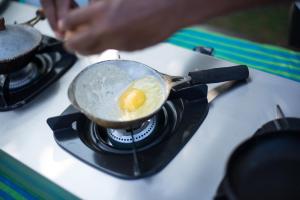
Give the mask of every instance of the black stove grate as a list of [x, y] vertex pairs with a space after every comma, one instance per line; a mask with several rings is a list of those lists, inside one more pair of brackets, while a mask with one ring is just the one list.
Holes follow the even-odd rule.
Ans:
[[[207, 85], [200, 85], [187, 90], [183, 89], [176, 94], [171, 95], [173, 98], [168, 101], [156, 115], [157, 121], [157, 125], [150, 138], [146, 138], [143, 144], [138, 144], [138, 140], [131, 144], [131, 148], [117, 145], [111, 141], [106, 129], [97, 126], [74, 108], [71, 106], [64, 111], [61, 116], [51, 118], [47, 121], [53, 132], [57, 143], [64, 149], [84, 162], [100, 170], [120, 178], [127, 179], [136, 179], [152, 175], [163, 169], [177, 154], [195, 133], [205, 118], [208, 112], [208, 105], [206, 97], [207, 93]], [[134, 138], [134, 131], [133, 133], [131, 137]]]
[[[0, 74], [0, 111], [6, 111], [15, 109], [20, 107], [28, 103], [35, 97], [58, 79], [76, 62], [77, 58], [73, 55], [68, 53], [64, 50], [62, 46], [58, 46], [53, 51], [39, 54], [35, 55], [30, 63], [23, 68], [16, 72], [9, 74]], [[43, 42], [45, 46], [50, 45], [57, 42], [57, 40], [47, 36], [43, 36]]]

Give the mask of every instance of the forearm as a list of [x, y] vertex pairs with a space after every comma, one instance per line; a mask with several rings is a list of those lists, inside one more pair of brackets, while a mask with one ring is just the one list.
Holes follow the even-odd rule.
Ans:
[[64, 33], [72, 30], [72, 36], [67, 39], [65, 43], [67, 48], [82, 54], [88, 54], [97, 53], [110, 48], [130, 51], [144, 48], [158, 43], [166, 39], [179, 29], [185, 27], [200, 23], [217, 16], [223, 15], [230, 12], [273, 2], [278, 2], [281, 0], [93, 0], [94, 2], [88, 6], [80, 9], [75, 9], [69, 13], [60, 23], [59, 29]]

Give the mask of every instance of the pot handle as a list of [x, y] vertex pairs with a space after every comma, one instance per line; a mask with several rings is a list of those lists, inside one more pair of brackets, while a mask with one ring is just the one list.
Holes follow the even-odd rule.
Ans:
[[0, 31], [2, 31], [6, 29], [5, 24], [5, 19], [4, 18], [0, 16]]
[[249, 76], [249, 71], [247, 66], [243, 65], [237, 65], [239, 66], [226, 67], [203, 70], [188, 73], [191, 78], [190, 82], [192, 85], [199, 84], [217, 83], [222, 82], [235, 80], [238, 81], [247, 79]]
[[4, 105], [2, 106], [7, 106], [8, 104], [8, 97], [9, 89], [10, 77], [7, 75], [3, 74], [1, 75], [0, 73], [0, 97]]
[[42, 43], [38, 49], [37, 52], [39, 53], [43, 53], [54, 52], [61, 48], [63, 44], [63, 42], [61, 41], [57, 41], [49, 44], [46, 44]]
[[46, 18], [45, 15], [44, 10], [40, 8], [40, 10], [39, 8], [36, 12], [36, 16], [28, 21], [23, 23], [22, 24], [30, 26], [32, 26], [32, 27], [36, 24], [41, 20], [44, 20]]

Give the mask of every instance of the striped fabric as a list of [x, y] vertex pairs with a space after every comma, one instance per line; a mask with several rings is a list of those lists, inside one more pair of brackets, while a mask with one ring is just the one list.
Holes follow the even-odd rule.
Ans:
[[60, 199], [77, 200], [78, 198], [48, 180], [30, 169], [26, 166], [16, 160], [8, 155], [4, 152], [0, 150], [0, 200], [10, 200], [14, 199], [23, 200], [28, 200], [45, 199], [49, 200], [53, 199]]
[[245, 40], [227, 36], [218, 33], [212, 32], [200, 27], [192, 27], [181, 30], [168, 39], [167, 42], [182, 47], [189, 49], [199, 46], [211, 47], [215, 49], [215, 57], [241, 64], [245, 64], [252, 68], [300, 82], [300, 53], [285, 49], [269, 45], [255, 43]]

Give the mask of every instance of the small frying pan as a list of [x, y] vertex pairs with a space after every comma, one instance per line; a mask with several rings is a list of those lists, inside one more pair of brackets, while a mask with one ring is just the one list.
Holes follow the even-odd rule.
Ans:
[[[113, 60], [105, 61], [91, 65], [77, 75], [70, 85], [68, 92], [68, 96], [73, 106], [86, 115], [91, 120], [103, 127], [110, 128], [132, 128], [137, 126], [155, 114], [165, 102], [168, 98], [171, 89], [175, 86], [185, 83], [192, 85], [200, 84], [215, 83], [234, 80], [244, 80], [248, 78], [249, 74], [248, 68], [245, 66], [237, 66], [204, 70], [189, 73], [187, 77], [170, 76], [159, 72], [144, 64], [134, 61], [118, 59], [120, 60]], [[117, 103], [117, 99], [128, 85], [134, 81], [149, 76], [156, 79], [163, 92], [163, 97], [154, 109], [144, 115], [128, 120], [120, 119], [119, 116], [120, 111]]]
[[285, 199], [292, 200], [300, 200], [300, 119], [296, 118], [287, 118], [283, 117], [269, 122], [260, 128], [255, 135], [255, 136], [242, 143], [233, 153], [230, 157], [227, 166], [225, 178], [223, 184], [223, 194], [214, 199], [231, 200], [237, 200], [241, 199], [246, 200], [264, 200], [268, 199], [277, 200]]

